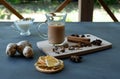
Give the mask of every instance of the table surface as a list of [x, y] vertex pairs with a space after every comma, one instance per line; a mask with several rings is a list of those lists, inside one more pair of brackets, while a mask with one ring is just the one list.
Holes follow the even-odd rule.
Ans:
[[[39, 72], [35, 69], [34, 64], [37, 60], [39, 56], [46, 55], [36, 47], [36, 42], [45, 40], [41, 38], [40, 38], [37, 31], [37, 26], [35, 25], [30, 29], [32, 34], [31, 35], [26, 37], [24, 36], [20, 36], [18, 32], [14, 31], [10, 26], [11, 26], [12, 22], [0, 22], [0, 77], [3, 79], [120, 79], [120, 35], [119, 37], [120, 31], [120, 23], [98, 23], [84, 22], [80, 23], [76, 22], [70, 23], [66, 23], [66, 34], [69, 35], [74, 33], [81, 34], [92, 34], [108, 41], [112, 43], [112, 48], [107, 50], [101, 51], [95, 53], [82, 56], [83, 58], [83, 59], [81, 63], [74, 63], [72, 62], [68, 59], [63, 59], [65, 66], [64, 70], [60, 72], [52, 74], [47, 74]], [[16, 43], [23, 40], [27, 40], [32, 44], [34, 52], [34, 57], [33, 59], [29, 59], [22, 57], [17, 56], [15, 57], [8, 57], [5, 53], [6, 48], [7, 44], [12, 42]], [[42, 29], [46, 31], [46, 27]]]

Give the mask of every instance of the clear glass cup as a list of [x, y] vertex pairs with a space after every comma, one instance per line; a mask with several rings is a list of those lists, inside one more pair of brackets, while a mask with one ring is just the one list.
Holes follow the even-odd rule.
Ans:
[[28, 36], [31, 35], [30, 28], [33, 24], [34, 19], [23, 19], [15, 21], [13, 25], [10, 27], [13, 27], [16, 31], [20, 33], [20, 35], [24, 36]]
[[[65, 13], [47, 13], [46, 15], [47, 21], [45, 23], [41, 23], [38, 27], [38, 31], [40, 36], [41, 37], [45, 39], [48, 39], [49, 43], [55, 45], [59, 45], [63, 43], [65, 39], [65, 22], [67, 14]], [[48, 31], [46, 32], [42, 32], [41, 27], [45, 26], [47, 23], [47, 27]]]

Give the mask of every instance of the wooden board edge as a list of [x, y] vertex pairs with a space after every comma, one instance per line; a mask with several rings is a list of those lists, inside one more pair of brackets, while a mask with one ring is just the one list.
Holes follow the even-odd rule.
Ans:
[[[89, 54], [95, 53], [99, 51], [101, 51], [112, 48], [112, 45], [107, 45], [109, 46], [105, 46], [103, 47], [90, 50], [85, 50], [87, 51], [73, 53], [64, 55], [58, 56], [54, 56], [57, 58], [67, 58], [71, 56], [72, 55], [77, 55], [81, 56]], [[47, 53], [46, 52], [46, 54], [47, 54]]]

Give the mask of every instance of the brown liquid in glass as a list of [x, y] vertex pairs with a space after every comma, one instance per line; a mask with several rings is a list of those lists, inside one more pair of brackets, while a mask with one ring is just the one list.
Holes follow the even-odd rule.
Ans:
[[48, 39], [51, 44], [60, 44], [64, 42], [64, 32], [65, 28], [64, 30], [64, 25], [49, 25], [48, 28]]

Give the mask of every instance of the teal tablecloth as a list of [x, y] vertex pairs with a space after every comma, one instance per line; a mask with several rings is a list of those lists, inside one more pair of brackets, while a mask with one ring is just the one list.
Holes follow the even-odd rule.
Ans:
[[[84, 55], [83, 58], [83, 62], [79, 63], [73, 63], [68, 59], [63, 59], [65, 66], [64, 70], [58, 73], [52, 74], [47, 74], [39, 72], [35, 69], [34, 64], [37, 60], [39, 56], [44, 55], [44, 53], [39, 50], [36, 45], [36, 42], [44, 40], [38, 36], [36, 26], [33, 26], [31, 29], [31, 36], [25, 37], [21, 36], [10, 27], [10, 25], [13, 23], [4, 22], [0, 22], [0, 78], [3, 79], [120, 79], [120, 34], [120, 23], [91, 23], [87, 22], [83, 23], [66, 23], [66, 34], [69, 35], [74, 33], [81, 34], [92, 34], [104, 39], [112, 43], [113, 46], [112, 49], [105, 50], [103, 51], [97, 52], [93, 54]], [[22, 40], [28, 40], [32, 43], [34, 52], [35, 54], [33, 59], [27, 59], [23, 57], [8, 57], [5, 53], [6, 45], [11, 42], [18, 42]], [[44, 31], [47, 28], [43, 28]]]

